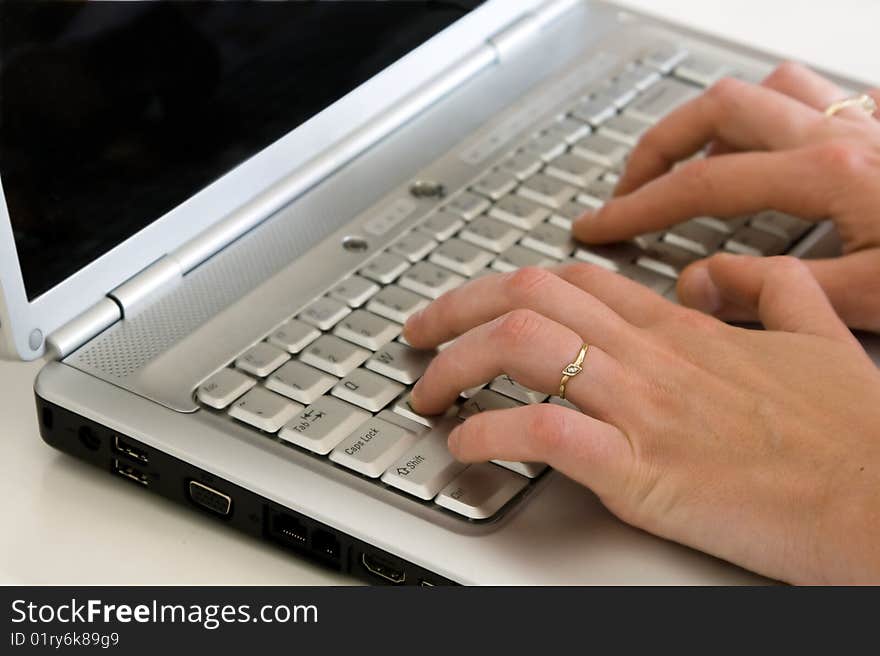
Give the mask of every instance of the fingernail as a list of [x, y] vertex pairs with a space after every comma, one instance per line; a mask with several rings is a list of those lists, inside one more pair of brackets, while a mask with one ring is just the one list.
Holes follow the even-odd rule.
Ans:
[[591, 210], [586, 212], [579, 217], [573, 222], [576, 224], [580, 224], [589, 222], [595, 218], [595, 212]]
[[698, 265], [692, 269], [683, 280], [682, 299], [686, 304], [708, 314], [714, 314], [721, 306], [722, 300], [720, 291], [713, 281], [709, 273], [708, 266], [704, 265]]
[[448, 448], [451, 453], [455, 454], [458, 450], [460, 439], [460, 429], [461, 428], [457, 427], [451, 431], [448, 437]]

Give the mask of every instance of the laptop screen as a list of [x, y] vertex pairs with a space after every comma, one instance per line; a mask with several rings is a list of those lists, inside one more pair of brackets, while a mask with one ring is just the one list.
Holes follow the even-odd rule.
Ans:
[[28, 298], [43, 293], [346, 94], [481, 3], [477, 0], [451, 1], [347, 2], [0, 2], [0, 173]]

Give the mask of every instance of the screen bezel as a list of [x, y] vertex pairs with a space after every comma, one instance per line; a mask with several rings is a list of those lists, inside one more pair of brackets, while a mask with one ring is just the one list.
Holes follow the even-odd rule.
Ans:
[[479, 47], [503, 27], [539, 4], [544, 0], [488, 0], [488, 1], [286, 135], [232, 170], [38, 297], [28, 301], [16, 250], [11, 223], [0, 178], [0, 327], [7, 355], [24, 360], [36, 359], [44, 354], [44, 344], [32, 349], [28, 338], [35, 329], [46, 336], [97, 303], [112, 290], [154, 262], [217, 223], [267, 188], [287, 177], [333, 144], [337, 143], [445, 69], [463, 53]]

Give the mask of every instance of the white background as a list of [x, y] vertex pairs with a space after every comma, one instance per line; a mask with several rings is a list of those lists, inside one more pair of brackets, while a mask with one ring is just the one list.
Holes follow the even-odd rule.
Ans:
[[[24, 364], [0, 362], [0, 583], [13, 584], [201, 584], [296, 584], [351, 583], [347, 577], [332, 574], [217, 524], [204, 516], [150, 495], [45, 446], [38, 436], [31, 385], [41, 363]], [[820, 66], [878, 85], [880, 78], [880, 2], [869, 0], [839, 0], [832, 2], [781, 0], [630, 0], [622, 4]]]

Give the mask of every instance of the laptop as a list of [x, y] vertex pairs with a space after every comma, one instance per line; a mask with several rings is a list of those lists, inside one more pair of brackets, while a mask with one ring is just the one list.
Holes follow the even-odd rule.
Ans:
[[127, 484], [216, 518], [218, 532], [234, 529], [368, 582], [396, 585], [491, 584], [731, 584], [763, 581], [738, 567], [624, 525], [604, 509], [592, 493], [540, 463], [493, 462], [464, 467], [446, 451], [446, 434], [458, 421], [486, 409], [559, 401], [501, 377], [468, 391], [444, 417], [421, 417], [407, 404], [407, 395], [433, 354], [413, 350], [400, 335], [403, 321], [439, 295], [477, 276], [569, 260], [605, 265], [672, 298], [680, 267], [717, 249], [761, 255], [826, 256], [839, 248], [833, 229], [770, 211], [724, 223], [708, 216], [626, 244], [597, 247], [572, 242], [568, 230], [574, 217], [608, 199], [630, 149], [649, 126], [725, 74], [758, 81], [775, 66], [772, 57], [600, 3], [572, 0], [489, 0], [485, 2], [149, 3], [3, 3], [0, 60], [0, 348], [5, 359], [47, 359], [34, 385], [41, 435], [49, 445], [107, 471], [107, 495]]

